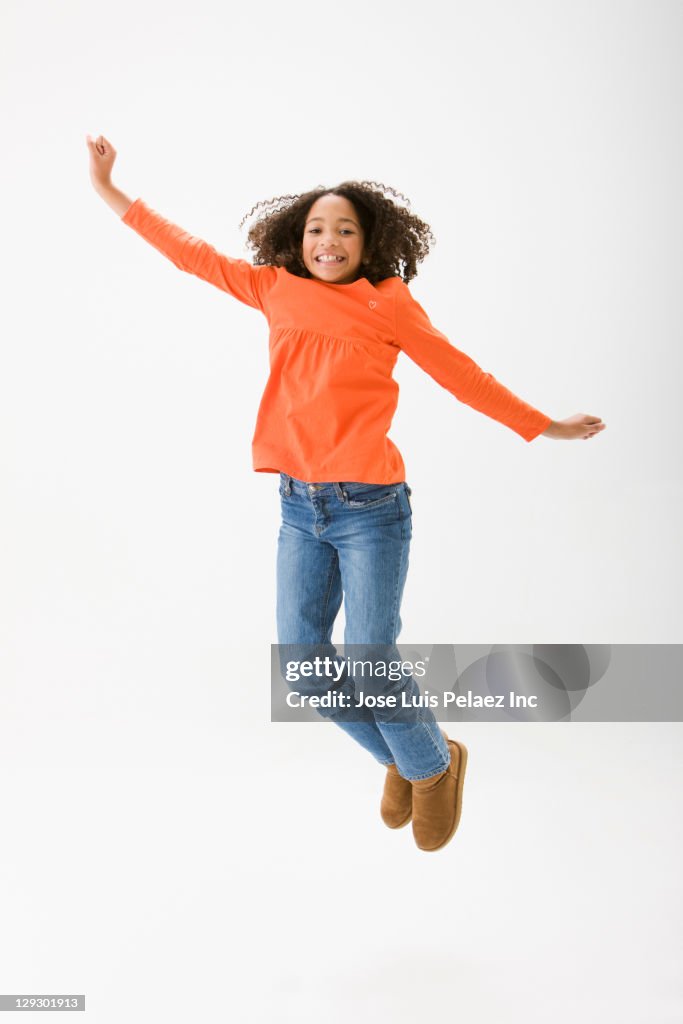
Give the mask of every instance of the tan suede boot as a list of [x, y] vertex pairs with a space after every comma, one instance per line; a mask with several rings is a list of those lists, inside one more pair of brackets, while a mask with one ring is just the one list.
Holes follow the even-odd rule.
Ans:
[[412, 786], [410, 781], [403, 778], [399, 773], [395, 764], [388, 765], [381, 805], [381, 817], [385, 824], [392, 829], [398, 829], [408, 824], [412, 815]]
[[451, 761], [446, 771], [430, 778], [412, 782], [413, 835], [418, 848], [425, 851], [436, 851], [446, 845], [454, 835], [460, 820], [464, 778], [467, 761], [467, 751], [464, 744], [448, 739], [444, 733], [451, 755]]

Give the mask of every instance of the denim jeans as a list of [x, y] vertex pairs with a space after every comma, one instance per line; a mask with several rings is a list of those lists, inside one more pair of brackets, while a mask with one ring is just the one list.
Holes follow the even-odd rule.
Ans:
[[[277, 628], [279, 645], [288, 645], [287, 658], [294, 649], [301, 655], [323, 652], [334, 657], [336, 650], [331, 643], [333, 626], [343, 598], [345, 618], [344, 646], [346, 651], [371, 650], [378, 665], [377, 650], [386, 658], [401, 659], [395, 643], [401, 629], [400, 607], [407, 571], [412, 528], [411, 491], [405, 482], [384, 485], [353, 482], [305, 482], [280, 473], [280, 490], [282, 521], [278, 538], [277, 561]], [[401, 776], [414, 781], [444, 772], [450, 761], [450, 752], [431, 709], [420, 706], [420, 693], [413, 676], [401, 673], [400, 679], [383, 682], [383, 693], [396, 695], [395, 707], [368, 708], [334, 709], [323, 713], [384, 765], [395, 764]], [[357, 697], [357, 679], [346, 671], [335, 690]]]

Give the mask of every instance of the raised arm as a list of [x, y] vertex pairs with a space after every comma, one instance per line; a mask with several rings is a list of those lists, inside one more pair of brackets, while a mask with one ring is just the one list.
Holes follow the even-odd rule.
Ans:
[[132, 228], [180, 269], [204, 280], [248, 305], [267, 314], [267, 295], [276, 278], [276, 268], [270, 266], [256, 267], [246, 260], [224, 256], [208, 243], [190, 234], [180, 227], [164, 218], [139, 198], [133, 200], [112, 184], [111, 173], [116, 153], [110, 142], [101, 135], [95, 140], [86, 136], [90, 155], [90, 177], [97, 194], [118, 214], [126, 225]]

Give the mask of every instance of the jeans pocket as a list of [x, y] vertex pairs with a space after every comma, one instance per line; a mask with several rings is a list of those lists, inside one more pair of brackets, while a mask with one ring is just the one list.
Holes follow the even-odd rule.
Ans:
[[396, 485], [350, 484], [352, 485], [342, 485], [346, 503], [349, 508], [365, 509], [372, 508], [388, 503], [396, 499], [398, 492]]

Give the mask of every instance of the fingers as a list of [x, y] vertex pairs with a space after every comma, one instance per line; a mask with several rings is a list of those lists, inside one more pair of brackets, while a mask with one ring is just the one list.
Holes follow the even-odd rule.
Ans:
[[595, 436], [605, 428], [605, 424], [598, 429], [591, 432], [587, 434], [583, 435], [582, 439], [585, 440], [591, 438]]
[[602, 422], [602, 420], [597, 417], [593, 418], [586, 418], [583, 426], [588, 428], [585, 437], [591, 437], [602, 431], [606, 428], [606, 424]]
[[106, 155], [107, 151], [112, 151], [113, 147], [103, 135], [99, 135], [95, 140], [88, 134], [86, 134], [86, 140], [88, 147], [92, 152], [93, 149], [100, 155]]

